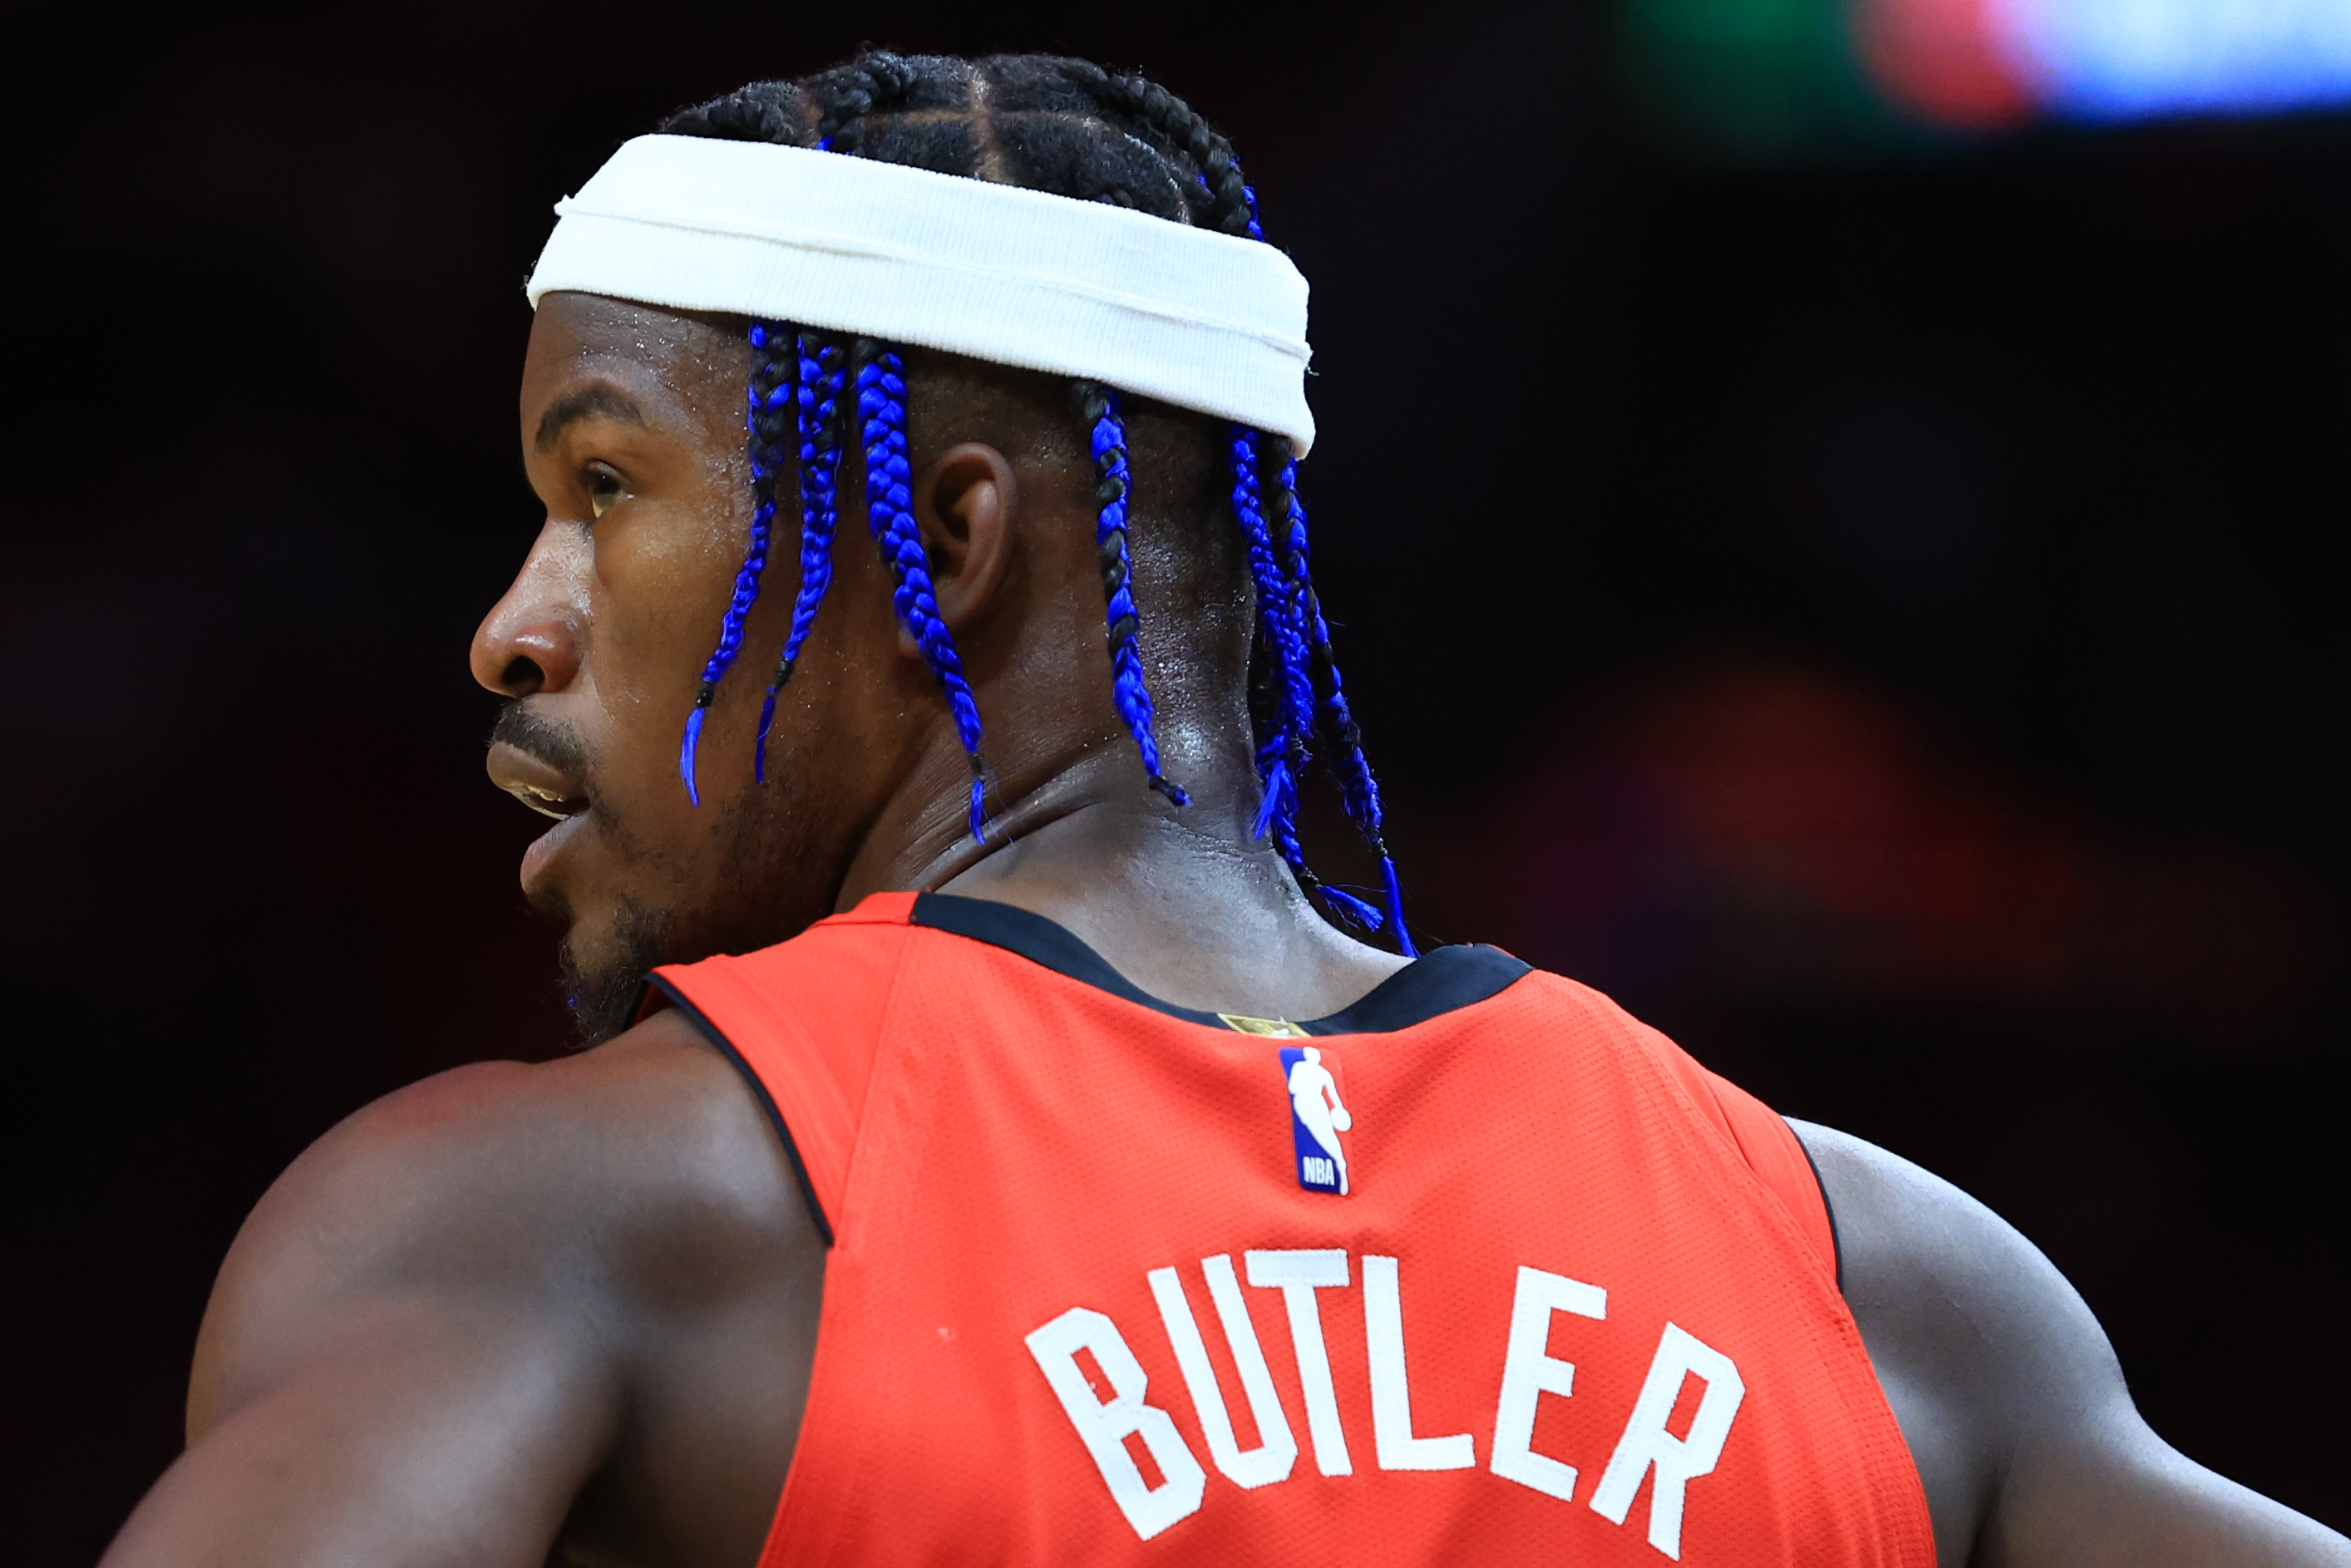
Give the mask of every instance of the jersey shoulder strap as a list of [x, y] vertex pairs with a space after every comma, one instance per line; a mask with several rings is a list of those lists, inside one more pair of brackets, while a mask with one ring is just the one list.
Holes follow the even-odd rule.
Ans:
[[1537, 973], [1546, 984], [1539, 988], [1616, 1040], [1621, 1048], [1653, 1063], [1687, 1098], [1689, 1109], [1728, 1141], [1748, 1170], [1787, 1214], [1832, 1284], [1842, 1292], [1841, 1260], [1833, 1213], [1810, 1156], [1788, 1123], [1756, 1097], [1704, 1067], [1663, 1032], [1635, 1018], [1604, 993], [1567, 977]]
[[652, 988], [688, 1012], [743, 1073], [781, 1136], [828, 1245], [834, 1240], [884, 1019], [908, 942], [914, 894], [872, 894], [849, 912], [820, 921], [795, 938], [753, 953], [655, 969]]
[[1813, 1164], [1786, 1120], [1748, 1092], [1702, 1066], [1667, 1037], [1645, 1025], [1637, 1025], [1659, 1049], [1659, 1054], [1704, 1112], [1731, 1138], [1751, 1171], [1792, 1218], [1825, 1272], [1842, 1289], [1841, 1260], [1834, 1218]]

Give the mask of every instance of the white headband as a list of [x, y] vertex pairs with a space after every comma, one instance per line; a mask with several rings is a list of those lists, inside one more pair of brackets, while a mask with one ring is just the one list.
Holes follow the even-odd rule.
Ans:
[[1011, 366], [1081, 378], [1287, 436], [1303, 455], [1315, 431], [1304, 397], [1306, 280], [1273, 246], [1168, 222], [1129, 209], [805, 148], [655, 134], [628, 141], [577, 194], [557, 204], [559, 219], [526, 287], [534, 308], [548, 292], [580, 291], [672, 308], [725, 311], [946, 350]]

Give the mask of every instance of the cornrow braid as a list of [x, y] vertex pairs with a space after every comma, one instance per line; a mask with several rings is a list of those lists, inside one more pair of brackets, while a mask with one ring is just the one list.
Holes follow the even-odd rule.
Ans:
[[969, 825], [974, 839], [985, 840], [986, 768], [980, 751], [982, 730], [977, 704], [949, 629], [940, 616], [919, 528], [912, 511], [912, 478], [905, 424], [905, 387], [902, 360], [895, 350], [871, 339], [859, 338], [852, 355], [865, 464], [865, 488], [869, 527], [895, 580], [893, 601], [899, 619], [915, 641], [947, 698], [957, 733], [971, 765]]
[[764, 783], [764, 755], [778, 694], [789, 680], [831, 583], [832, 546], [839, 517], [839, 473], [843, 447], [839, 406], [845, 382], [845, 353], [840, 345], [806, 331], [793, 333], [799, 468], [802, 529], [800, 551], [801, 580], [789, 632], [764, 699], [755, 749], [755, 779]]
[[757, 600], [766, 564], [776, 510], [777, 475], [783, 455], [783, 418], [793, 394], [777, 355], [769, 350], [769, 331], [765, 323], [754, 323], [749, 330], [755, 363], [747, 392], [747, 427], [754, 505], [746, 555], [737, 573], [733, 594], [722, 620], [717, 646], [706, 662], [681, 744], [679, 769], [692, 804], [699, 807], [696, 760], [700, 735], [717, 687], [739, 653], [750, 611]]
[[1097, 546], [1105, 599], [1106, 641], [1113, 674], [1113, 701], [1121, 719], [1136, 742], [1151, 787], [1180, 808], [1190, 803], [1186, 792], [1163, 777], [1154, 727], [1155, 709], [1146, 681], [1139, 647], [1140, 619], [1132, 591], [1127, 527], [1130, 478], [1125, 432], [1115, 391], [1081, 380], [1072, 386], [1087, 430], [1096, 474]]
[[1096, 67], [1077, 72], [1078, 78], [1104, 107], [1145, 125], [1170, 150], [1189, 158], [1198, 183], [1211, 197], [1204, 225], [1226, 233], [1262, 240], [1253, 191], [1246, 184], [1228, 141], [1218, 133], [1184, 100], [1163, 87], [1142, 77], [1116, 74]]
[[721, 140], [790, 144], [798, 144], [805, 136], [802, 92], [796, 83], [771, 80], [751, 83], [719, 99], [674, 115], [662, 128], [664, 133], [695, 135]]
[[1403, 921], [1400, 880], [1384, 838], [1384, 811], [1378, 787], [1364, 750], [1360, 727], [1346, 699], [1326, 623], [1312, 580], [1306, 511], [1298, 489], [1298, 465], [1283, 442], [1284, 458], [1273, 484], [1273, 535], [1291, 589], [1298, 622], [1311, 648], [1313, 685], [1320, 691], [1319, 727], [1331, 746], [1330, 766], [1339, 780], [1347, 813], [1380, 865], [1391, 920], [1400, 951], [1409, 957], [1417, 954]]
[[861, 150], [864, 118], [905, 98], [920, 78], [914, 64], [889, 51], [871, 51], [848, 65], [818, 78], [823, 94], [817, 119], [818, 147], [854, 156]]

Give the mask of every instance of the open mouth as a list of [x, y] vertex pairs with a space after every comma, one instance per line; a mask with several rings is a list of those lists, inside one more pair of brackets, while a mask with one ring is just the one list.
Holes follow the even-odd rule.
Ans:
[[564, 796], [533, 785], [519, 784], [509, 787], [509, 792], [528, 808], [545, 816], [559, 820], [565, 820], [588, 809], [588, 802], [583, 799]]
[[531, 810], [560, 821], [584, 813], [591, 805], [585, 789], [556, 767], [508, 742], [502, 741], [492, 744], [486, 761], [492, 781]]

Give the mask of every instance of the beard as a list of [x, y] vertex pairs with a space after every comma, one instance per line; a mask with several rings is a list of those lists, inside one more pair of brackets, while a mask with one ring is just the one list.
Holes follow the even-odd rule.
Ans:
[[682, 952], [674, 912], [645, 904], [626, 895], [593, 960], [584, 957], [575, 938], [567, 936], [559, 953], [567, 1007], [572, 1015], [581, 1050], [604, 1042], [632, 1026], [649, 974], [655, 967], [701, 955]]
[[683, 854], [643, 841], [598, 787], [597, 757], [572, 727], [552, 723], [519, 702], [509, 702], [493, 727], [491, 740], [506, 741], [556, 766], [585, 790], [609, 851], [629, 883], [613, 900], [611, 915], [583, 930], [569, 899], [549, 888], [533, 900], [539, 912], [570, 925], [559, 949], [564, 1001], [573, 1018], [580, 1050], [601, 1044], [633, 1026], [648, 974], [660, 966], [695, 962], [717, 953], [747, 953], [787, 939], [830, 911], [836, 887], [810, 886], [784, 871], [807, 862], [807, 847], [792, 829], [799, 781], [772, 758], [766, 788], [734, 799], [716, 810], [713, 835], [701, 854]]

